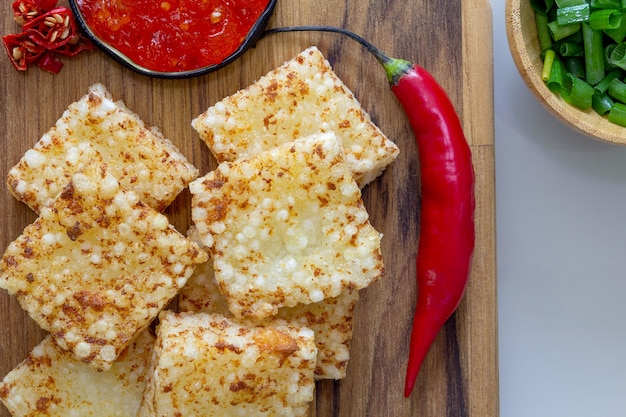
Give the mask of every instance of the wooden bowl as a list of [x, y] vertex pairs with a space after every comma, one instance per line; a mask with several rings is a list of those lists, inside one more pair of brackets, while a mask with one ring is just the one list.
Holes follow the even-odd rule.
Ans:
[[540, 50], [533, 12], [529, 0], [506, 0], [506, 28], [508, 41], [511, 53], [516, 66], [526, 84], [542, 105], [558, 119], [575, 130], [591, 138], [615, 144], [626, 145], [626, 128], [612, 123], [592, 110], [582, 110], [570, 105], [549, 90], [541, 77], [543, 63], [540, 56]]

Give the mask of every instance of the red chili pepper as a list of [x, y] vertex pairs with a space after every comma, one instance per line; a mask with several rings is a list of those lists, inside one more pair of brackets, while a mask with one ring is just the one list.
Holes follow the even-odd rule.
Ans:
[[24, 71], [32, 64], [36, 63], [41, 68], [56, 75], [64, 65], [57, 56], [73, 56], [84, 50], [93, 49], [93, 44], [86, 38], [79, 33], [78, 28], [71, 10], [65, 7], [54, 7], [57, 0], [18, 0], [13, 3], [14, 13], [22, 17], [15, 20], [22, 23], [22, 32], [18, 34], [11, 34], [3, 37], [4, 44], [10, 59], [16, 69]]
[[475, 241], [474, 212], [475, 208], [474, 175], [471, 152], [456, 111], [446, 92], [430, 73], [422, 67], [400, 59], [391, 58], [369, 45], [369, 49], [384, 67], [393, 91], [405, 110], [414, 132], [420, 161], [421, 197], [418, 250], [416, 260], [416, 269], [418, 293], [414, 315], [404, 392], [405, 398], [410, 395], [424, 359], [440, 330], [459, 305], [468, 282]]
[[59, 60], [57, 56], [49, 51], [45, 51], [45, 52], [36, 62], [39, 67], [44, 70], [54, 74], [58, 74], [62, 68], [64, 64]]
[[475, 201], [474, 190], [474, 173], [471, 153], [458, 116], [446, 92], [425, 69], [407, 61], [388, 57], [364, 38], [344, 29], [324, 26], [270, 29], [268, 33], [299, 31], [322, 31], [340, 33], [357, 41], [372, 53], [383, 66], [387, 74], [392, 90], [404, 108], [414, 131], [420, 161], [421, 185], [420, 232], [416, 262], [416, 269], [418, 293], [413, 323], [404, 392], [407, 398], [411, 393], [424, 358], [440, 330], [459, 305], [468, 281], [475, 239], [474, 218]]
[[76, 35], [77, 30], [75, 21], [71, 11], [64, 7], [58, 7], [43, 14], [23, 25], [23, 31], [31, 31], [31, 39], [37, 44], [48, 50], [57, 49], [71, 41]]
[[414, 316], [405, 386], [405, 397], [410, 395], [425, 356], [440, 330], [459, 305], [467, 284], [475, 240], [474, 219], [475, 200], [474, 193], [474, 174], [470, 149], [465, 137], [457, 114], [446, 92], [424, 68], [402, 60], [390, 59], [383, 62], [391, 83], [393, 91], [405, 109], [414, 131], [420, 160], [421, 186], [420, 232], [416, 262], [418, 294]]
[[85, 50], [90, 50], [94, 47], [92, 42], [87, 38], [79, 34], [75, 34], [70, 41], [54, 50], [57, 54], [70, 57], [76, 55], [81, 52]]
[[57, 2], [56, 0], [16, 0], [12, 3], [12, 7], [14, 14], [14, 21], [20, 25], [23, 25], [29, 21], [54, 8]]
[[30, 40], [29, 32], [23, 32], [18, 34], [11, 34], [7, 35], [2, 38], [5, 48], [10, 59], [15, 68], [21, 71], [24, 71], [44, 53], [44, 49]]

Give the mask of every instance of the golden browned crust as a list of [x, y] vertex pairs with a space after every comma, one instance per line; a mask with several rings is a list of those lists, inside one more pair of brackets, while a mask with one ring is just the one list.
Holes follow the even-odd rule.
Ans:
[[61, 347], [72, 352], [76, 358], [100, 369], [107, 369], [122, 351], [176, 294], [191, 274], [196, 264], [206, 261], [206, 253], [175, 230], [165, 216], [141, 202], [136, 194], [122, 189], [117, 179], [109, 173], [108, 165], [90, 164], [72, 176], [71, 181], [51, 204], [43, 209], [38, 219], [24, 230], [23, 234], [10, 244], [0, 262], [0, 286], [16, 296], [22, 306], [41, 327], [50, 332]]

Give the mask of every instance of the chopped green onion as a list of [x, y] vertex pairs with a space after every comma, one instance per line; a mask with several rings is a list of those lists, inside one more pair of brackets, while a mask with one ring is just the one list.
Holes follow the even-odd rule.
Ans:
[[597, 9], [620, 9], [621, 5], [619, 0], [591, 0], [590, 4], [592, 8]]
[[604, 56], [605, 70], [609, 70], [618, 69], [618, 67], [613, 64], [610, 57], [614, 49], [617, 45], [618, 44], [612, 43], [610, 44], [609, 44], [605, 47]]
[[589, 24], [592, 29], [597, 30], [601, 30], [616, 29], [620, 27], [622, 18], [622, 12], [616, 9], [604, 9], [592, 12], [589, 17]]
[[615, 103], [611, 109], [608, 114], [608, 120], [613, 123], [622, 126], [626, 126], [626, 105], [619, 103]]
[[[556, 0], [556, 3], [559, 8], [563, 8], [578, 5], [585, 4], [587, 0]], [[622, 0], [623, 2], [626, 1], [626, 0]]]
[[603, 50], [602, 31], [594, 30], [586, 23], [582, 23], [583, 35], [583, 43], [585, 55], [586, 82], [589, 84], [594, 85], [601, 81], [605, 75]]
[[579, 78], [584, 79], [586, 78], [586, 72], [585, 67], [584, 58], [572, 57], [564, 57], [564, 65], [566, 69], [567, 73]]
[[626, 11], [622, 10], [621, 12], [622, 18], [621, 16], [619, 27], [612, 29], [607, 29], [604, 31], [611, 39], [617, 43], [621, 43], [626, 37]]
[[564, 88], [565, 82], [564, 80], [566, 76], [567, 72], [564, 65], [558, 57], [553, 63], [549, 79], [546, 83], [548, 88], [555, 94], [561, 94], [562, 89]]
[[564, 39], [560, 40], [560, 42], [569, 42], [582, 44], [583, 42], [583, 37], [582, 30], [578, 30]]
[[623, 75], [622, 71], [616, 69], [611, 71], [606, 75], [604, 79], [594, 86], [594, 91], [596, 95], [600, 95], [606, 93], [609, 87], [610, 82], [614, 79], [618, 78]]
[[610, 81], [609, 86], [607, 91], [608, 95], [619, 102], [626, 103], [626, 83], [617, 78]]
[[584, 22], [588, 22], [590, 18], [590, 6], [586, 3], [581, 4], [557, 9], [556, 20], [558, 25], [566, 25], [576, 23]]
[[548, 49], [545, 54], [543, 65], [542, 74], [542, 80], [545, 82], [549, 80], [550, 78], [550, 73], [554, 62], [555, 54], [554, 50], [550, 49]]
[[586, 82], [569, 74], [565, 80], [564, 87], [561, 91], [561, 97], [570, 104], [581, 109], [589, 109], [592, 105], [593, 87]]
[[561, 56], [566, 57], [580, 57], [584, 56], [584, 50], [582, 44], [578, 43], [570, 42], [562, 42], [559, 46], [558, 51]]
[[606, 94], [598, 94], [594, 93], [592, 97], [592, 109], [600, 115], [605, 115], [611, 110], [614, 105], [614, 101]]
[[581, 24], [577, 23], [565, 25], [559, 25], [556, 21], [552, 21], [548, 23], [548, 27], [550, 31], [552, 37], [554, 41], [558, 41], [568, 37], [581, 30]]
[[535, 19], [539, 43], [541, 51], [544, 51], [552, 47], [552, 37], [549, 30], [548, 25], [548, 18], [546, 13], [537, 11], [535, 13]]
[[608, 58], [609, 62], [613, 65], [622, 69], [626, 69], [626, 43], [616, 44], [612, 49], [611, 47], [611, 52]]
[[626, 128], [626, 0], [525, 0], [530, 2], [534, 14], [542, 62], [541, 77], [550, 91], [560, 96], [562, 100], [573, 106], [583, 110], [592, 110], [601, 116]]

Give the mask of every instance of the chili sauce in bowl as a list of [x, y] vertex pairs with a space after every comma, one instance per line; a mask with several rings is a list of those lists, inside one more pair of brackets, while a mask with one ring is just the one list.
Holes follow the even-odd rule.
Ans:
[[118, 62], [141, 74], [162, 78], [184, 78], [198, 76], [221, 68], [236, 59], [258, 40], [273, 12], [277, 0], [85, 0], [70, 0], [70, 5], [79, 24], [87, 36], [99, 47]]

